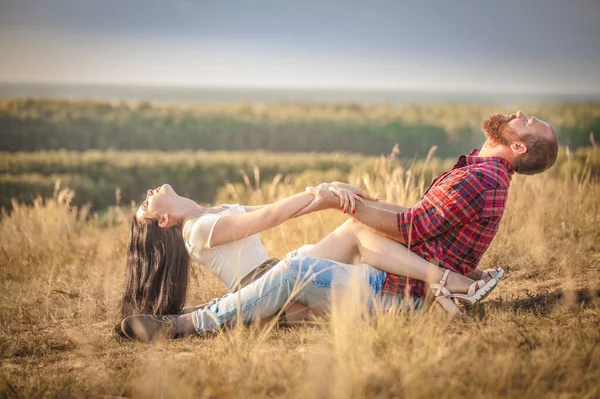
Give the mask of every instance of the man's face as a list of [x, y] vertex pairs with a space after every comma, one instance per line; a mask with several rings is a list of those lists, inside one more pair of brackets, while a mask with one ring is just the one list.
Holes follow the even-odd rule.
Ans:
[[493, 114], [484, 121], [482, 125], [484, 133], [489, 141], [495, 145], [509, 145], [513, 142], [529, 134], [544, 135], [550, 138], [554, 133], [549, 124], [535, 117], [529, 117], [521, 111], [509, 115]]

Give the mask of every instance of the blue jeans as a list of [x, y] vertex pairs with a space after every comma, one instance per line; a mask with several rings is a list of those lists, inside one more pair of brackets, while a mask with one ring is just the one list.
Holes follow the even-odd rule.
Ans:
[[369, 265], [350, 265], [323, 259], [305, 256], [287, 256], [258, 280], [234, 293], [230, 293], [214, 301], [211, 305], [192, 313], [193, 322], [198, 335], [204, 335], [217, 331], [222, 327], [231, 325], [238, 321], [247, 323], [256, 318], [266, 318], [275, 314], [293, 300], [320, 311], [329, 311], [332, 291], [359, 287], [366, 295], [366, 299], [370, 310], [377, 308], [385, 310], [396, 308], [417, 309], [422, 305], [422, 298], [403, 299], [401, 295], [383, 294], [381, 290], [387, 274]]

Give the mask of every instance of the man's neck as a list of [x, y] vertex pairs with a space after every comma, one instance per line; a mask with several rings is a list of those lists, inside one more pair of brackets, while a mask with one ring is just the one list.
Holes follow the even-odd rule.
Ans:
[[508, 147], [501, 145], [493, 145], [487, 140], [483, 145], [477, 157], [499, 157], [504, 159], [510, 163], [514, 166], [515, 162], [514, 156]]

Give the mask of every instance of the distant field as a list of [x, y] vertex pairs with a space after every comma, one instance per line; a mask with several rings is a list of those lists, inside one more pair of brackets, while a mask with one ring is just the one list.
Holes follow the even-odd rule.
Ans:
[[264, 152], [207, 152], [203, 151], [171, 152], [145, 151], [122, 152], [116, 151], [89, 151], [85, 152], [65, 151], [43, 151], [26, 153], [0, 153], [0, 207], [9, 207], [11, 197], [29, 203], [38, 195], [52, 196], [57, 180], [75, 191], [74, 205], [89, 203], [96, 209], [116, 204], [115, 194], [118, 189], [121, 204], [127, 204], [133, 200], [138, 201], [142, 199], [147, 189], [168, 182], [179, 192], [201, 202], [212, 202], [218, 189], [228, 182], [244, 182], [244, 175], [249, 175], [253, 181], [270, 181], [278, 175], [282, 178], [310, 173], [321, 179], [344, 175], [354, 168], [365, 167], [374, 162], [375, 158], [352, 154], [322, 154], [291, 153], [277, 154]]
[[458, 104], [410, 106], [364, 105], [357, 103], [243, 103], [155, 104], [146, 101], [136, 102], [108, 102], [45, 100], [0, 100], [0, 151], [75, 150], [151, 150], [174, 151], [184, 150], [237, 151], [264, 150], [276, 152], [347, 152], [374, 155], [386, 154], [398, 143], [401, 158], [424, 158], [432, 146], [438, 146], [437, 155], [444, 158], [457, 156], [468, 148], [478, 147], [484, 138], [480, 128], [481, 120], [494, 112], [514, 112], [518, 109], [551, 122], [559, 134], [561, 145], [573, 148], [590, 145], [590, 133], [600, 132], [600, 103], [569, 103], [549, 105], [500, 106], [492, 105]]
[[[168, 182], [179, 192], [201, 202], [212, 202], [220, 189], [227, 183], [250, 184], [254, 186], [269, 183], [274, 179], [290, 179], [310, 185], [325, 181], [345, 178], [349, 173], [359, 175], [366, 172], [377, 173], [381, 167], [380, 158], [355, 154], [333, 153], [276, 153], [260, 151], [252, 152], [217, 152], [195, 151], [165, 152], [151, 151], [41, 151], [37, 152], [0, 153], [0, 207], [9, 208], [11, 197], [29, 204], [37, 196], [52, 196], [58, 180], [63, 187], [70, 187], [76, 194], [73, 201], [75, 205], [90, 204], [95, 211], [116, 204], [118, 194], [120, 204], [128, 204], [132, 201], [141, 201], [147, 188]], [[588, 147], [569, 153], [562, 149], [556, 165], [547, 173], [558, 178], [565, 178], [586, 171], [593, 176], [600, 176], [600, 149]], [[394, 166], [401, 168], [411, 167], [416, 176], [428, 182], [438, 173], [452, 166], [456, 159], [434, 157], [429, 160], [399, 160], [394, 157], [391, 161]]]

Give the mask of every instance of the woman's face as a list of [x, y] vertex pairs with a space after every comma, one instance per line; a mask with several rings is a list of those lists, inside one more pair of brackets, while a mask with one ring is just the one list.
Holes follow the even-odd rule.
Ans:
[[166, 214], [172, 213], [172, 205], [174, 201], [178, 196], [177, 194], [169, 184], [165, 184], [154, 189], [148, 189], [145, 201], [141, 204], [136, 213], [136, 217], [138, 221], [142, 221], [144, 219], [152, 219], [160, 222], [160, 219]]

